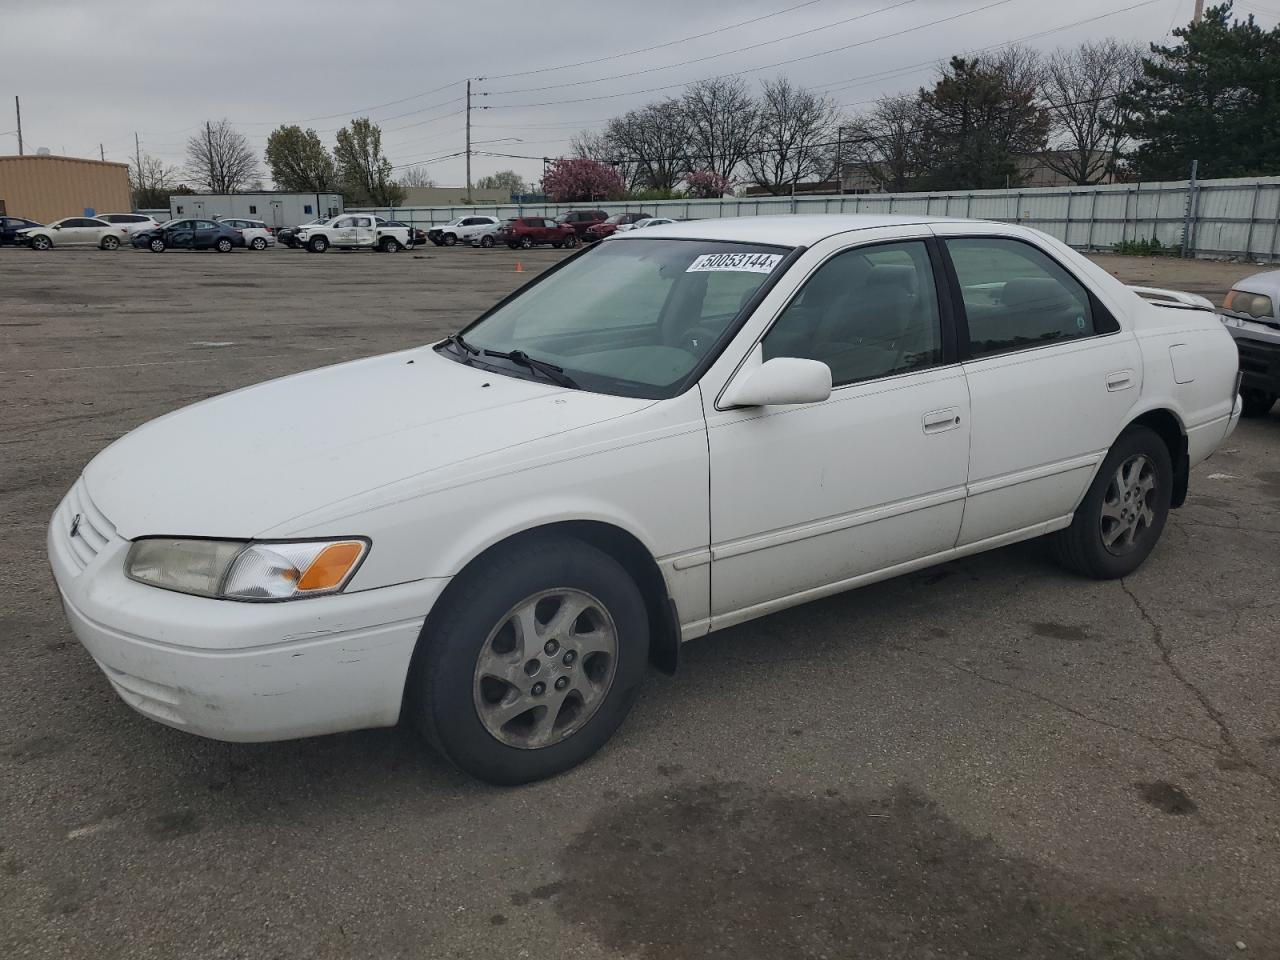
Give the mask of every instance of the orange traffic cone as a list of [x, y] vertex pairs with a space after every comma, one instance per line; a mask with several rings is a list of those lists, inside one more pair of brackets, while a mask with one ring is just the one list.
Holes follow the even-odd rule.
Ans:
[[517, 261], [515, 265], [515, 271], [513, 272], [519, 273], [523, 273], [524, 269], [521, 262]]

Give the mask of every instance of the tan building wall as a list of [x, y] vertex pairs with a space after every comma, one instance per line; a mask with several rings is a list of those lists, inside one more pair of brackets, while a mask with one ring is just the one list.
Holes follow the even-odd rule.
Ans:
[[[467, 194], [465, 186], [461, 187], [444, 187], [410, 188], [406, 190], [406, 197], [401, 206], [459, 205], [465, 203]], [[509, 204], [510, 193], [505, 190], [472, 188], [472, 200], [474, 204]]]
[[29, 155], [0, 157], [0, 200], [9, 215], [29, 218], [43, 223], [69, 216], [82, 216], [88, 207], [98, 213], [129, 212], [132, 208], [127, 164], [66, 157]]

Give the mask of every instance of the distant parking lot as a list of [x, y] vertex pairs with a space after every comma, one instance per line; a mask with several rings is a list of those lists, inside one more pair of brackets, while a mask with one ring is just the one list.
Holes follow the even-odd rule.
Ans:
[[[1159, 548], [1132, 579], [1104, 584], [1067, 576], [1032, 543], [966, 559], [749, 623], [688, 645], [676, 677], [653, 675], [628, 723], [599, 757], [553, 781], [502, 791], [460, 777], [404, 730], [380, 730], [278, 744], [232, 745], [196, 739], [139, 717], [118, 699], [65, 624], [44, 558], [44, 529], [56, 503], [94, 453], [129, 429], [181, 405], [272, 377], [429, 341], [457, 328], [565, 254], [561, 251], [429, 247], [393, 254], [287, 251], [217, 253], [0, 249], [0, 517], [7, 549], [0, 592], [0, 957], [551, 957], [724, 958], [850, 956], [991, 957], [1272, 957], [1280, 955], [1280, 830], [1280, 589], [1280, 406], [1264, 421], [1244, 421], [1223, 450], [1193, 472], [1189, 503], [1173, 515]], [[1097, 261], [1127, 282], [1194, 290], [1216, 301], [1255, 266], [1102, 256]]]

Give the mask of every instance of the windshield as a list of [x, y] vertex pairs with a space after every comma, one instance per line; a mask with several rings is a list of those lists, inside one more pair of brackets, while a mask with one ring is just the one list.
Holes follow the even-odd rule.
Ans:
[[621, 223], [624, 219], [625, 215], [621, 214], [611, 216], [603, 222], [610, 224], [617, 224]]
[[[679, 394], [757, 290], [778, 271], [788, 249], [774, 246], [698, 240], [638, 239], [606, 243], [566, 262], [564, 266], [529, 287], [463, 332], [467, 344], [478, 351], [521, 352], [534, 360], [554, 364], [582, 390], [658, 399]], [[481, 354], [467, 359], [516, 376], [540, 378], [525, 365]], [[443, 346], [444, 355], [464, 362], [461, 347]]]

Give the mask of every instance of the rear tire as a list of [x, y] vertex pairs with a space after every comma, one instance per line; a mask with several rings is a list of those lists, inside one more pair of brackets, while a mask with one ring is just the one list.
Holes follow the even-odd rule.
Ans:
[[527, 235], [522, 237], [519, 244], [522, 249], [531, 249], [534, 245], [531, 237]]
[[215, 244], [215, 250], [220, 253], [230, 253], [233, 247], [232, 241], [229, 238], [223, 237], [217, 240]]
[[256, 237], [251, 241], [250, 245], [252, 249], [259, 252], [265, 250], [267, 246], [267, 241], [261, 237]]
[[[470, 775], [494, 784], [519, 784], [551, 777], [580, 763], [600, 749], [622, 723], [633, 703], [646, 666], [649, 626], [643, 598], [629, 575], [612, 557], [580, 541], [562, 536], [549, 536], [525, 541], [482, 561], [463, 575], [432, 613], [420, 639], [410, 676], [407, 712], [420, 732], [448, 759]], [[556, 624], [564, 601], [582, 605], [582, 612]], [[532, 633], [526, 640], [518, 625], [528, 623]]]
[[1260, 418], [1268, 415], [1277, 398], [1276, 394], [1257, 389], [1246, 389], [1241, 392], [1242, 406], [1242, 416], [1249, 418]]
[[479, 244], [482, 248], [492, 248], [494, 244], [493, 236], [485, 235], [480, 238]]
[[1168, 516], [1173, 488], [1173, 469], [1170, 454], [1162, 438], [1146, 426], [1132, 426], [1123, 432], [1108, 453], [1068, 528], [1050, 535], [1050, 546], [1058, 562], [1072, 571], [1097, 579], [1117, 579], [1134, 572], [1145, 560], [1158, 541]]
[[564, 249], [574, 249], [578, 244], [578, 239], [575, 233], [566, 236], [563, 242]]
[[118, 249], [120, 245], [120, 242], [118, 238], [113, 236], [104, 236], [100, 243], [100, 249], [108, 251], [113, 251]]
[[381, 241], [380, 249], [386, 253], [397, 253], [402, 247], [395, 238], [387, 237]]

